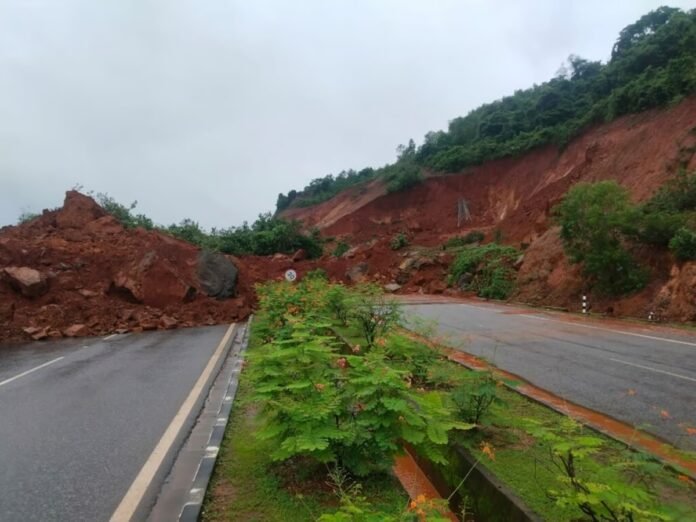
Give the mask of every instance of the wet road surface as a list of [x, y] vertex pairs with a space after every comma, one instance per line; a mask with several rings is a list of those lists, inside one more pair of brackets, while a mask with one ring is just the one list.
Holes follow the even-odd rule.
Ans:
[[222, 326], [121, 335], [109, 337], [34, 343], [22, 346], [0, 346], [0, 521], [101, 521], [109, 519], [213, 356], [228, 327]]
[[534, 384], [580, 405], [599, 411], [661, 437], [683, 449], [696, 450], [696, 437], [688, 435], [686, 428], [696, 427], [696, 333], [665, 328], [642, 327], [618, 322], [607, 323], [595, 320], [565, 320], [562, 315], [515, 307], [488, 303], [475, 304], [442, 302], [427, 304], [406, 304], [405, 309], [410, 316], [417, 315], [436, 324], [438, 334], [445, 334], [446, 343], [458, 349], [483, 358], [502, 369], [520, 376]]

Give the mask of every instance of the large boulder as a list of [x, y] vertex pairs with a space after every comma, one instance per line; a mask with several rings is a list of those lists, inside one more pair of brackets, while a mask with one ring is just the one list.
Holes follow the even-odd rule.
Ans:
[[123, 298], [128, 301], [140, 303], [159, 308], [163, 308], [170, 305], [191, 301], [196, 296], [196, 288], [185, 279], [185, 275], [181, 274], [176, 266], [168, 259], [153, 251], [149, 251], [141, 259], [125, 269], [117, 273], [110, 286], [109, 293]]
[[231, 297], [235, 295], [238, 272], [237, 267], [225, 256], [219, 253], [207, 251], [201, 251], [198, 257], [198, 279], [201, 288], [206, 295], [220, 299]]
[[3, 271], [4, 277], [14, 289], [23, 295], [31, 298], [38, 297], [44, 294], [48, 291], [48, 284], [47, 277], [39, 271], [28, 267], [6, 267]]

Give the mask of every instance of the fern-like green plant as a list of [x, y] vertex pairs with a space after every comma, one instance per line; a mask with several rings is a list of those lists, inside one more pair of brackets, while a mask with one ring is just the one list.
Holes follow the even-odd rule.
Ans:
[[343, 415], [340, 391], [335, 385], [337, 378], [335, 340], [329, 337], [318, 335], [308, 326], [296, 319], [293, 330], [288, 339], [276, 339], [252, 352], [249, 357], [252, 378], [255, 384], [255, 400], [262, 405], [261, 413], [265, 426], [257, 433], [260, 439], [272, 439], [278, 442], [272, 456], [276, 460], [284, 460], [296, 455], [305, 455], [326, 463], [335, 459], [333, 444], [344, 436], [335, 420]]
[[549, 496], [560, 506], [575, 506], [594, 522], [632, 522], [640, 520], [666, 521], [671, 519], [661, 508], [654, 494], [649, 491], [628, 482], [609, 485], [593, 481], [591, 477], [582, 474], [582, 462], [589, 456], [598, 452], [604, 443], [602, 439], [592, 434], [587, 434], [582, 425], [569, 418], [564, 418], [558, 431], [528, 420], [529, 432], [549, 448], [551, 463], [559, 470], [558, 481], [560, 488], [548, 491]]
[[446, 463], [445, 450], [448, 440], [448, 432], [453, 429], [467, 430], [474, 426], [456, 420], [451, 406], [440, 393], [413, 390], [407, 380], [408, 372], [392, 368], [387, 362], [384, 352], [380, 349], [375, 349], [363, 356], [348, 356], [349, 371], [345, 374], [343, 386], [346, 409], [350, 412], [350, 416], [343, 425], [349, 435], [341, 441], [338, 449], [339, 461], [359, 476], [376, 471], [386, 471], [391, 467], [394, 456], [400, 452], [402, 441], [410, 443], [433, 462]]

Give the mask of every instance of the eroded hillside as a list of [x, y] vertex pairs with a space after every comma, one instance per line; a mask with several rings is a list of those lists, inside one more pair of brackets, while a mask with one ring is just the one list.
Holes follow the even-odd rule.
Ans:
[[[483, 230], [500, 236], [503, 242], [526, 249], [518, 274], [518, 300], [577, 309], [583, 286], [577, 267], [569, 265], [564, 255], [552, 215], [553, 208], [574, 183], [615, 180], [628, 189], [634, 201], [644, 201], [683, 167], [690, 171], [696, 168], [696, 98], [692, 97], [673, 107], [627, 116], [585, 132], [562, 150], [548, 146], [517, 157], [493, 161], [455, 173], [429, 176], [423, 183], [403, 192], [387, 194], [378, 180], [352, 188], [321, 204], [306, 208], [293, 208], [282, 213], [285, 217], [303, 220], [307, 226], [317, 226], [327, 235], [342, 238], [351, 245], [374, 246], [399, 233], [408, 234], [412, 245], [439, 246], [451, 237], [473, 230]], [[696, 320], [696, 269], [693, 263], [676, 263], [669, 253], [644, 249], [638, 256], [652, 271], [651, 284], [640, 293], [624, 299], [594, 297], [594, 310], [645, 317], [650, 312], [669, 319]], [[383, 248], [379, 255], [378, 270], [367, 270], [377, 276], [395, 271], [402, 259]], [[427, 280], [415, 285], [403, 277], [401, 283], [415, 290], [429, 290]], [[460, 209], [461, 200], [466, 201], [471, 220], [463, 219]]]

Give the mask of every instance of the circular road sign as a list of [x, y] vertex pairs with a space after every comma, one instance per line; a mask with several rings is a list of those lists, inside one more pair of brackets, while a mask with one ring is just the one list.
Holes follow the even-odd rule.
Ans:
[[295, 270], [290, 269], [285, 272], [285, 278], [288, 282], [292, 282], [296, 280], [297, 276], [297, 274]]

